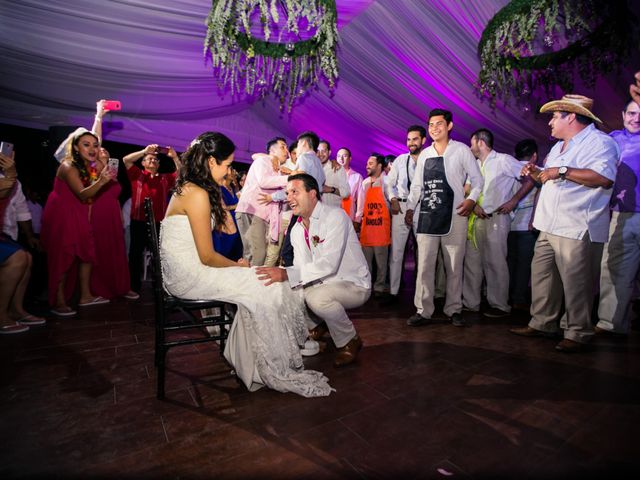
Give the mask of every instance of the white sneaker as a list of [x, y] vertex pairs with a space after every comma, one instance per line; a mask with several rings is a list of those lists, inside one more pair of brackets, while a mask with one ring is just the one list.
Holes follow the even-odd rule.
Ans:
[[307, 339], [305, 343], [304, 348], [302, 348], [300, 352], [302, 356], [313, 356], [319, 353], [320, 349], [319, 343], [316, 341], [311, 339]]

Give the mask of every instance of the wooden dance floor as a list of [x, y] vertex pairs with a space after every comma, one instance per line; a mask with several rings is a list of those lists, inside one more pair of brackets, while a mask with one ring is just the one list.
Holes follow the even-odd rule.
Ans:
[[334, 349], [306, 360], [306, 367], [324, 371], [337, 391], [327, 398], [312, 399], [266, 390], [250, 393], [233, 377], [212, 343], [170, 350], [166, 402], [155, 399], [153, 304], [148, 283], [139, 302], [120, 301], [83, 310], [77, 318], [50, 320], [47, 326], [22, 335], [0, 338], [0, 446], [0, 479], [57, 476], [63, 478], [444, 478], [616, 478], [640, 467], [640, 334], [635, 330], [628, 339], [597, 338], [594, 353], [569, 355], [554, 352], [555, 340], [520, 338], [508, 333], [508, 327], [527, 324], [523, 314], [495, 322], [464, 312], [474, 326], [459, 329], [444, 322], [412, 329], [404, 323], [413, 310], [411, 292], [405, 292], [400, 306], [385, 306], [374, 298], [352, 315], [365, 346], [356, 365], [337, 370], [332, 365]]

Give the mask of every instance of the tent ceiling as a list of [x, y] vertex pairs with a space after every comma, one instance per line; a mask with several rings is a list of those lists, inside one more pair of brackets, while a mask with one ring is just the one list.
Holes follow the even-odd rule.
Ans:
[[[140, 144], [155, 143], [174, 144], [179, 151], [195, 136], [205, 130], [220, 130], [237, 142], [239, 159], [249, 160], [250, 152], [263, 150], [265, 141], [278, 133], [292, 139], [301, 130], [312, 129], [332, 142], [334, 153], [340, 145], [350, 146], [357, 166], [362, 167], [369, 152], [402, 153], [406, 126], [424, 122], [429, 109], [439, 106], [453, 110], [456, 137], [464, 142], [475, 128], [489, 127], [496, 136], [498, 149], [510, 152], [516, 141], [526, 137], [536, 137], [545, 148], [549, 143], [545, 116], [522, 112], [518, 107], [501, 107], [493, 111], [475, 96], [472, 85], [479, 70], [476, 46], [486, 22], [508, 1], [504, 0], [439, 0], [417, 1], [389, 0], [338, 0], [341, 43], [339, 54], [341, 78], [333, 95], [323, 86], [305, 98], [290, 115], [281, 113], [274, 99], [256, 102], [220, 96], [210, 69], [203, 56], [204, 22], [211, 2], [200, 0], [90, 0], [71, 2], [63, 0], [6, 0], [0, 3], [2, 62], [0, 80], [2, 100], [0, 122], [44, 129], [54, 125], [91, 125], [94, 105], [97, 98], [119, 99], [123, 104], [122, 112], [110, 115], [105, 126], [106, 139]], [[634, 67], [640, 67], [637, 56], [621, 75], [600, 79], [596, 89], [582, 88], [579, 92], [596, 98], [595, 110], [608, 129], [620, 127], [620, 107], [626, 95], [626, 86]]]

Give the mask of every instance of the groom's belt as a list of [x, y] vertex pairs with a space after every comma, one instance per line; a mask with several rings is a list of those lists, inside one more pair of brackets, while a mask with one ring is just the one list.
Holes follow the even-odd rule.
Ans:
[[313, 286], [318, 285], [323, 283], [322, 280], [318, 279], [313, 281], [312, 281], [302, 286], [304, 287], [301, 288], [305, 289], [309, 288]]

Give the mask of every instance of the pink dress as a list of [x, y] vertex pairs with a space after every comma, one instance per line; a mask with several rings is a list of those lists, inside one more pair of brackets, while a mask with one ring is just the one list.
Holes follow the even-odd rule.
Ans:
[[77, 277], [77, 262], [82, 262], [96, 264], [94, 237], [89, 217], [90, 213], [89, 205], [81, 202], [64, 181], [56, 177], [54, 181], [54, 187], [48, 198], [43, 212], [41, 232], [41, 242], [47, 254], [49, 277], [48, 281], [49, 303], [55, 306], [56, 292], [63, 275], [67, 273], [65, 288], [65, 299], [69, 301], [75, 289]]
[[121, 186], [115, 181], [110, 181], [94, 198], [94, 202], [91, 209], [91, 223], [94, 233], [97, 258], [97, 263], [93, 266], [91, 274], [91, 290], [93, 294], [111, 299], [115, 297], [124, 295], [130, 291], [130, 278], [124, 238], [124, 230], [118, 197], [121, 191]]

